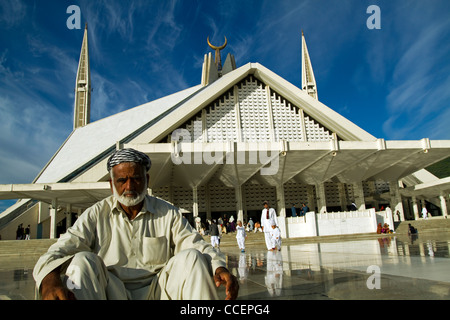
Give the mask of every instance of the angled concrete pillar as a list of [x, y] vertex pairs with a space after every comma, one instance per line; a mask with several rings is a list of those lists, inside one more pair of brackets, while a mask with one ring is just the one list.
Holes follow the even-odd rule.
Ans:
[[211, 220], [212, 219], [211, 208], [210, 191], [209, 191], [210, 189], [208, 185], [206, 187], [205, 193], [206, 191], [205, 199], [206, 197], [206, 218], [207, 220]]
[[50, 210], [50, 236], [49, 234], [50, 239], [55, 239], [57, 234], [56, 221], [56, 215], [57, 211], [58, 203], [57, 199], [53, 199], [52, 202], [52, 204]]
[[325, 188], [323, 183], [321, 183], [315, 185], [316, 191], [317, 203], [318, 211], [319, 213], [323, 213], [327, 211], [326, 206], [326, 199]]
[[72, 226], [72, 206], [71, 204], [67, 204], [66, 209], [67, 214], [66, 215], [66, 230]]
[[312, 185], [308, 185], [307, 188], [307, 193], [308, 203], [306, 204], [309, 208], [310, 211], [316, 211], [315, 206], [316, 208], [316, 205], [314, 193], [314, 186]]
[[345, 188], [345, 184], [343, 183], [339, 183], [338, 185], [339, 195], [341, 210], [342, 211], [347, 211], [347, 201], [348, 203], [346, 196]]
[[353, 189], [355, 200], [355, 202], [357, 209], [362, 211], [366, 209], [365, 202], [363, 185], [361, 181], [353, 183]]
[[442, 214], [446, 219], [448, 215], [448, 210], [446, 198], [448, 195], [449, 194], [441, 190], [439, 198], [440, 200]]
[[416, 196], [412, 196], [413, 211], [415, 220], [419, 220], [419, 209], [418, 202]]
[[389, 184], [390, 193], [391, 199], [390, 204], [391, 202], [391, 208], [394, 214], [397, 214], [397, 210], [400, 214], [400, 221], [405, 221], [404, 212], [401, 194], [400, 194], [399, 190], [398, 181], [390, 181]]
[[243, 205], [243, 199], [242, 186], [236, 186], [235, 189], [236, 207], [237, 216], [237, 220], [244, 221], [243, 218], [244, 218], [243, 215], [244, 210]]
[[193, 189], [193, 218], [197, 217], [199, 212], [198, 211], [198, 189], [199, 188], [195, 187]]

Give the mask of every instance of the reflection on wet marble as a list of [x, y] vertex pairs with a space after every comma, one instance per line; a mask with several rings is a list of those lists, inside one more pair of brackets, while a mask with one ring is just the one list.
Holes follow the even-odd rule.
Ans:
[[[298, 299], [306, 300], [397, 299], [417, 300], [440, 299], [450, 299], [450, 233], [428, 233], [411, 238], [405, 235], [394, 235], [387, 237], [368, 237], [367, 239], [327, 240], [322, 239], [303, 241], [284, 241], [281, 251], [267, 251], [263, 242], [247, 241], [246, 253], [241, 253], [237, 246], [234, 235], [229, 236], [228, 243], [221, 246], [221, 251], [226, 255], [228, 267], [239, 280], [240, 284], [239, 300], [281, 299], [285, 300]], [[34, 299], [34, 284], [31, 261], [21, 264], [3, 256], [0, 260], [0, 300], [17, 300]], [[219, 298], [225, 298], [224, 290], [218, 290]]]
[[240, 280], [240, 299], [394, 299], [450, 299], [450, 234], [433, 234], [424, 236], [404, 237], [393, 236], [381, 238], [351, 241], [323, 242], [296, 244], [290, 243], [283, 246], [281, 252], [269, 252], [261, 248], [251, 247], [243, 254], [233, 247], [222, 248], [222, 252], [226, 253], [229, 267]]

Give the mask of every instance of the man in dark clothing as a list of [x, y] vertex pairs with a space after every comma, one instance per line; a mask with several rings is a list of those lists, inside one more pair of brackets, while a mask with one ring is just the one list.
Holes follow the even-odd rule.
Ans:
[[219, 248], [219, 232], [218, 227], [215, 220], [212, 220], [212, 221], [209, 228], [211, 239], [211, 245], [215, 248], [217, 244], [217, 248]]

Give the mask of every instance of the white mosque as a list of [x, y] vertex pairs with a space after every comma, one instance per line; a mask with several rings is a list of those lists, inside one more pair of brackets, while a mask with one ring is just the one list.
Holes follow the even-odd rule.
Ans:
[[[397, 221], [420, 219], [423, 205], [435, 216], [447, 217], [450, 186], [450, 178], [439, 179], [424, 168], [450, 156], [450, 140], [389, 141], [375, 137], [319, 101], [316, 81], [304, 36], [302, 31], [302, 88], [297, 87], [258, 63], [247, 63], [237, 69], [233, 54], [228, 54], [222, 65], [221, 54], [227, 43], [219, 47], [209, 44], [216, 54], [205, 54], [200, 84], [97, 121], [90, 123], [90, 107], [91, 85], [89, 63], [88, 34], [86, 25], [77, 74], [73, 131], [31, 184], [0, 185], [0, 199], [20, 199], [0, 215], [0, 233], [3, 239], [14, 239], [17, 225], [31, 226], [32, 238], [55, 238], [65, 231], [86, 208], [110, 194], [106, 162], [109, 155], [117, 148], [133, 148], [149, 154], [151, 161], [149, 193], [177, 205], [192, 223], [197, 216], [204, 220], [226, 215], [242, 220], [259, 220], [263, 202], [267, 200], [276, 209], [283, 237], [298, 237], [376, 232], [377, 222], [388, 223], [392, 228]], [[298, 209], [304, 202], [311, 210], [304, 216], [291, 217], [291, 208], [294, 203]]]

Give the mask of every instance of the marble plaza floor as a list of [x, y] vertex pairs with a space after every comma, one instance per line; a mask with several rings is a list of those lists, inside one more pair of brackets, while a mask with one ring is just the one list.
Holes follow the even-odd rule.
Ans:
[[[284, 240], [281, 251], [272, 252], [266, 251], [262, 233], [250, 233], [247, 239], [245, 253], [241, 253], [236, 244], [235, 234], [228, 234], [223, 237], [220, 250], [226, 255], [228, 267], [240, 282], [239, 300], [269, 300], [273, 299], [286, 300], [352, 300], [356, 299], [417, 300], [443, 300], [450, 299], [450, 232], [424, 232], [412, 238], [404, 234], [395, 234], [383, 237], [379, 235], [360, 235], [348, 237], [322, 237]], [[41, 249], [22, 255], [18, 250], [10, 253], [0, 252], [0, 300], [34, 300], [34, 281], [32, 275], [32, 269]], [[224, 298], [224, 290], [219, 290], [219, 297]]]

